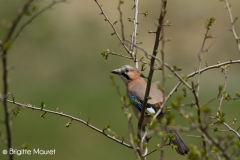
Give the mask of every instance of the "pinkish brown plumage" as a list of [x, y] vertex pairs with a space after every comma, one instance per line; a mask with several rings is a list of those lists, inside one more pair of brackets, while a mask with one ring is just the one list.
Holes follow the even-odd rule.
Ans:
[[[132, 102], [132, 104], [133, 110], [137, 118], [139, 119], [141, 114], [142, 104], [144, 98], [147, 85], [147, 84], [144, 79], [140, 76], [141, 72], [136, 68], [128, 65], [125, 65], [120, 68], [112, 71], [111, 72], [118, 75], [119, 75], [124, 82], [126, 86], [127, 91], [127, 95]], [[163, 97], [162, 93], [157, 87], [157, 86], [152, 84], [150, 90], [149, 97], [152, 97], [147, 101], [146, 116], [145, 114], [143, 125], [145, 125], [150, 122], [152, 117], [148, 114], [152, 115], [156, 113], [161, 105], [162, 105]], [[166, 127], [165, 130], [167, 133], [171, 133], [175, 135], [175, 139], [171, 142], [178, 147], [177, 148], [176, 150], [179, 154], [184, 155], [188, 153], [189, 152], [189, 148], [187, 146], [184, 141], [178, 133], [170, 129], [170, 127]], [[159, 122], [163, 116], [163, 114], [159, 114], [158, 118]]]

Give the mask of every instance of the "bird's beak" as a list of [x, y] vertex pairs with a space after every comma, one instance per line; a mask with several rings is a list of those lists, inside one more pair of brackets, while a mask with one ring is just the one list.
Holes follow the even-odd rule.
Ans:
[[115, 74], [119, 74], [117, 75], [121, 74], [121, 70], [119, 69], [114, 69], [116, 70], [112, 70], [111, 73]]

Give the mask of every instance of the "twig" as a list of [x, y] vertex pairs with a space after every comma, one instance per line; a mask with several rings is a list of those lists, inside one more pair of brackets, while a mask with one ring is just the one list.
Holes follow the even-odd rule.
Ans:
[[208, 101], [204, 104], [201, 106], [206, 106], [214, 101], [218, 99], [219, 98], [212, 98], [212, 99]]
[[[207, 21], [206, 26], [206, 33], [205, 33], [203, 41], [201, 47], [200, 52], [198, 54], [198, 60], [199, 58], [198, 66], [197, 83], [196, 88], [192, 82], [192, 88], [193, 88], [192, 92], [194, 96], [195, 100], [195, 103], [197, 107], [197, 111], [198, 121], [200, 129], [205, 130], [205, 127], [203, 127], [202, 119], [201, 114], [199, 99], [200, 85], [200, 75], [201, 75], [199, 71], [200, 71], [202, 62], [202, 57], [204, 52], [208, 51], [211, 45], [208, 48], [208, 49], [204, 50], [206, 41], [209, 37], [210, 28], [214, 22], [216, 20], [213, 18], [211, 18]], [[202, 137], [202, 141], [204, 153], [203, 155], [204, 159], [208, 160], [208, 154], [206, 140], [205, 142], [203, 135]]]
[[[222, 66], [224, 66], [228, 64], [240, 64], [240, 60], [232, 60], [225, 62], [214, 65], [209, 66], [202, 69], [198, 71], [193, 72], [187, 75], [187, 78], [189, 78], [193, 77], [199, 73], [201, 74], [206, 71], [211, 70], [209, 69], [220, 68]], [[175, 91], [177, 91], [178, 87], [184, 82], [181, 81], [180, 80], [170, 92], [166, 98], [166, 101], [172, 96]]]
[[57, 0], [59, 1], [53, 0], [52, 3], [51, 3], [45, 7], [43, 8], [30, 18], [21, 26], [11, 40], [11, 42], [14, 42], [17, 37], [18, 37], [25, 27], [29, 24], [37, 17], [41, 14], [55, 5], [55, 4], [63, 2], [65, 2], [68, 0]]
[[[209, 66], [198, 71], [196, 71], [192, 73], [191, 73], [186, 77], [189, 78], [193, 77], [199, 73], [201, 74], [202, 73], [211, 69], [217, 68], [221, 68], [219, 67], [224, 66], [228, 64], [240, 64], [240, 60], [232, 60], [225, 62], [210, 66]], [[164, 106], [165, 104], [173, 94], [183, 82], [184, 82], [186, 81], [182, 81], [180, 80], [170, 92], [166, 98], [165, 101], [166, 102], [161, 105]], [[156, 115], [160, 114], [161, 111], [161, 107], [158, 112], [157, 111]], [[157, 118], [154, 115], [153, 119]], [[213, 100], [215, 100], [214, 98]]]
[[[162, 94], [163, 95], [162, 98], [163, 98], [162, 103], [165, 104], [165, 87], [166, 79], [165, 68], [166, 64], [165, 63], [165, 54], [164, 50], [165, 45], [164, 34], [165, 36], [164, 32], [164, 28], [162, 23], [161, 26], [162, 24], [161, 35], [162, 43], [160, 51], [161, 51], [161, 59], [162, 65], [161, 63], [162, 73], [162, 84], [161, 88]], [[164, 147], [162, 147], [160, 150], [160, 160], [163, 160], [164, 158]], [[164, 146], [163, 144], [166, 142], [164, 142], [165, 137], [162, 137], [162, 142], [162, 146]], [[159, 112], [153, 117], [155, 117], [154, 119], [159, 115], [161, 111], [157, 111]], [[162, 7], [162, 13], [166, 12], [165, 11], [164, 7], [163, 9]], [[164, 5], [164, 1], [162, 1], [162, 5]], [[164, 105], [162, 105], [160, 110], [161, 110]]]
[[186, 135], [186, 136], [194, 138], [202, 138], [202, 136], [192, 135]]
[[224, 148], [219, 144], [221, 143], [219, 143], [209, 135], [209, 134], [206, 130], [198, 129], [198, 130], [204, 138], [204, 139], [208, 141], [209, 144], [210, 142], [210, 144], [215, 146], [218, 147], [223, 157], [225, 157], [226, 160], [230, 160], [231, 159], [229, 155], [225, 152], [225, 148]]
[[[164, 147], [161, 147], [160, 152], [160, 160], [163, 160], [164, 158]], [[166, 142], [165, 143], [165, 139], [164, 141], [165, 137], [162, 137], [162, 146], [164, 146]]]
[[[117, 139], [113, 136], [111, 136], [105, 133], [102, 129], [98, 129], [98, 128], [94, 126], [89, 123], [89, 118], [88, 121], [85, 121], [79, 118], [77, 118], [73, 116], [66, 114], [65, 114], [61, 112], [55, 111], [39, 108], [35, 106], [33, 106], [29, 104], [24, 104], [17, 102], [12, 101], [10, 100], [6, 100], [7, 103], [11, 103], [17, 105], [17, 106], [21, 106], [26, 108], [31, 109], [38, 111], [44, 111], [46, 113], [53, 114], [64, 117], [71, 119], [72, 121], [76, 121], [81, 123], [98, 132], [102, 134], [108, 138], [128, 148], [132, 149], [134, 148], [130, 145], [124, 142], [122, 141], [124, 140], [119, 140]], [[2, 101], [5, 99], [1, 97], [0, 96], [0, 100]]]
[[102, 5], [99, 4], [98, 0], [95, 0], [95, 1], [100, 9], [101, 11], [101, 13], [100, 14], [104, 16], [106, 21], [109, 23], [112, 28], [114, 32], [113, 34], [117, 34], [116, 35], [120, 42], [123, 46], [127, 52], [128, 53], [133, 57], [133, 58], [134, 60], [134, 56], [132, 54], [132, 53], [124, 43], [122, 39], [119, 35], [114, 26], [114, 25], [109, 19], [105, 13], [102, 8]]
[[[163, 63], [165, 67], [169, 69], [179, 80], [180, 81], [186, 85], [188, 89], [192, 90], [191, 86], [174, 70], [169, 64], [165, 62], [166, 63], [161, 62], [163, 61], [157, 57], [155, 56], [157, 55], [153, 55], [148, 52], [144, 49], [140, 47], [137, 45], [136, 44], [136, 48], [137, 48], [144, 52], [146, 56], [149, 56], [154, 59], [160, 62], [161, 63]], [[126, 40], [126, 42], [131, 43], [130, 41]], [[153, 69], [154, 71], [154, 68]]]
[[131, 51], [134, 58], [135, 67], [138, 68], [138, 64], [136, 60], [136, 50], [134, 45], [136, 45], [137, 28], [138, 24], [138, 0], [133, 1], [135, 2], [134, 4], [135, 14], [134, 12], [133, 27], [132, 42], [132, 44], [130, 48], [130, 52]]
[[[218, 153], [222, 155], [226, 160], [230, 160], [230, 157], [225, 151], [226, 148], [222, 147], [221, 143], [213, 138], [207, 131], [207, 130], [203, 128], [197, 127], [196, 129], [201, 135], [201, 139], [203, 135], [203, 137], [204, 141], [208, 142], [211, 146], [215, 146], [219, 149]], [[193, 121], [191, 121], [192, 125], [195, 125]]]
[[124, 55], [120, 53], [121, 54], [110, 51], [106, 51], [106, 56], [110, 55], [109, 54], [121, 57], [129, 59], [134, 59], [132, 57]]
[[132, 45], [133, 45], [138, 49], [145, 53], [145, 55], [147, 58], [150, 57], [154, 58], [158, 61], [161, 62], [161, 60], [157, 57], [151, 54], [147, 51], [141, 47], [135, 44], [135, 45], [131, 43], [133, 42], [130, 42], [130, 41], [126, 39], [125, 41], [131, 44]]
[[151, 151], [145, 155], [143, 156], [146, 157], [151, 154], [157, 151], [158, 149], [159, 148], [155, 148], [155, 149]]
[[[34, 0], [28, 0], [25, 4], [23, 8], [18, 15], [15, 20], [14, 20], [12, 25], [9, 31], [10, 32], [8, 32], [3, 44], [4, 44], [10, 40], [13, 34], [13, 33], [15, 30], [20, 21], [25, 13], [28, 9], [31, 4]], [[4, 52], [3, 53], [4, 55]]]
[[198, 71], [196, 71], [188, 75], [187, 78], [193, 77], [194, 76], [199, 73], [201, 74], [201, 73], [206, 71], [210, 69], [216, 68], [220, 68], [222, 66], [229, 64], [236, 64], [236, 63], [240, 64], [240, 60], [230, 60], [228, 61], [214, 65], [206, 67]]
[[239, 52], [240, 52], [240, 36], [239, 38], [235, 30], [234, 24], [237, 19], [233, 19], [233, 17], [231, 11], [230, 4], [229, 6], [228, 0], [224, 0], [229, 14], [231, 25], [231, 31], [232, 31], [237, 44]]
[[140, 155], [139, 154], [139, 149], [135, 146], [134, 141], [134, 137], [135, 133], [134, 132], [134, 128], [133, 126], [131, 117], [128, 108], [129, 108], [127, 103], [126, 103], [125, 99], [121, 94], [120, 89], [119, 91], [119, 86], [117, 86], [115, 82], [114, 77], [110, 77], [112, 81], [113, 87], [114, 85], [117, 91], [117, 93], [121, 100], [122, 105], [123, 103], [123, 108], [125, 112], [127, 118], [128, 124], [128, 132], [130, 140], [131, 145], [133, 150], [134, 150], [135, 156], [136, 154], [137, 159], [141, 159]]
[[[3, 103], [5, 119], [5, 123], [7, 138], [7, 145], [8, 149], [12, 148], [12, 133], [11, 126], [10, 111], [8, 106], [6, 96], [7, 98], [8, 90], [8, 73], [7, 58], [7, 54], [9, 47], [5, 46], [7, 45], [11, 45], [10, 40], [17, 26], [25, 13], [28, 9], [33, 0], [29, 0], [24, 4], [23, 8], [16, 17], [11, 27], [7, 33], [2, 45], [1, 44], [1, 49], [0, 53], [1, 53], [2, 62], [3, 68], [2, 66], [3, 72], [3, 97], [4, 97], [2, 101]], [[9, 154], [9, 160], [13, 160], [14, 158], [14, 154]]]
[[[197, 112], [199, 127], [201, 130], [205, 130], [205, 126], [203, 126], [200, 107], [201, 107], [199, 101], [200, 83], [200, 72], [199, 72], [201, 68], [202, 60], [203, 53], [204, 53], [209, 50], [211, 44], [207, 50], [204, 50], [206, 41], [209, 37], [210, 27], [214, 23], [215, 19], [213, 18], [211, 18], [207, 21], [206, 26], [207, 29], [201, 46], [200, 52], [198, 54], [198, 60], [199, 58], [198, 66], [198, 70], [197, 83], [196, 87], [195, 85], [192, 81], [192, 92], [194, 96], [195, 100], [195, 103], [197, 107]], [[203, 155], [204, 159], [208, 160], [208, 153], [206, 141], [204, 140], [204, 136], [202, 136], [202, 141], [204, 153]]]
[[[229, 130], [230, 131], [236, 134], [239, 140], [240, 140], [240, 135], [237, 130], [232, 129], [227, 123], [223, 122], [223, 125], [227, 127]], [[216, 119], [220, 122], [222, 121], [218, 118]]]
[[218, 93], [221, 95], [218, 108], [218, 111], [222, 111], [221, 110], [222, 103], [225, 97], [225, 92], [227, 85], [227, 76], [226, 72], [227, 72], [225, 68], [223, 68], [222, 71], [224, 75], [224, 81], [223, 88], [220, 92], [222, 93]]
[[[198, 58], [199, 60], [198, 65], [198, 70], [197, 68], [198, 72], [201, 68], [202, 58], [202, 56], [205, 51], [204, 51], [206, 40], [207, 40], [210, 29], [210, 27], [207, 27], [206, 33], [205, 33], [203, 41], [201, 47], [199, 54], [198, 52]], [[196, 95], [198, 98], [200, 87], [200, 71], [198, 74], [197, 81]]]
[[120, 17], [119, 20], [120, 20], [121, 28], [122, 40], [125, 41], [124, 28], [123, 18], [123, 14], [121, 10], [121, 6], [123, 2], [122, 0], [119, 0], [118, 9]]
[[[151, 60], [150, 65], [150, 69], [148, 77], [147, 85], [145, 94], [143, 102], [143, 106], [141, 111], [141, 115], [138, 122], [138, 130], [142, 130], [142, 125], [144, 118], [144, 116], [146, 108], [148, 98], [150, 90], [151, 83], [154, 70], [154, 68], [155, 58], [152, 57]], [[156, 55], [158, 51], [159, 42], [162, 26], [165, 15], [165, 10], [167, 2], [166, 0], [162, 0], [162, 4], [160, 14], [160, 16], [158, 20], [158, 25], [157, 27], [155, 41], [152, 55], [155, 56], [157, 56]], [[158, 109], [161, 110], [161, 109], [162, 108]]]
[[[164, 31], [164, 27], [162, 27], [161, 33], [162, 45], [160, 50], [161, 52], [161, 58], [162, 66], [161, 64], [162, 72], [162, 84], [161, 89], [163, 97], [163, 99], [162, 103], [165, 103], [165, 85], [166, 81], [165, 66], [165, 53], [164, 51], [165, 47], [164, 49], [165, 45], [165, 39], [164, 41], [165, 36]], [[165, 10], [161, 11], [164, 12], [165, 12]]]

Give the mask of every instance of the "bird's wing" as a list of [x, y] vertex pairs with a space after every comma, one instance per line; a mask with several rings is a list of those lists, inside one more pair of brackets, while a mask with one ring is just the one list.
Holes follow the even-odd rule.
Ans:
[[[141, 112], [142, 110], [142, 103], [144, 102], [137, 97], [131, 94], [130, 93], [129, 98], [134, 106]], [[147, 103], [147, 107], [145, 111], [146, 114], [149, 115], [154, 115], [157, 111], [158, 110], [157, 105], [153, 104], [151, 104]]]
[[[147, 114], [154, 115], [159, 109], [162, 103], [162, 92], [159, 90], [158, 90], [156, 85], [152, 85], [150, 89], [149, 97], [152, 97], [148, 100], [147, 105], [147, 107], [145, 113]], [[142, 104], [144, 99], [146, 87], [146, 82], [145, 84], [139, 85], [137, 87], [135, 86], [131, 88], [131, 91], [128, 91], [128, 94], [129, 98], [132, 102], [135, 107], [141, 112], [142, 108]], [[163, 117], [159, 115], [159, 118]]]
[[[158, 89], [156, 85], [151, 85], [150, 91], [149, 93], [149, 97], [150, 97], [148, 101], [149, 104], [157, 104], [162, 103], [163, 99], [163, 97], [162, 92]], [[146, 83], [140, 85], [138, 85], [131, 87], [131, 90], [128, 90], [128, 94], [129, 93], [132, 95], [136, 96], [139, 100], [143, 101], [144, 99], [146, 88]]]

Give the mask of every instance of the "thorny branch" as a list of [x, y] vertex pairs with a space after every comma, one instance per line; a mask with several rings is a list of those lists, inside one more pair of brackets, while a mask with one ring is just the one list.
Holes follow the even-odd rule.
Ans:
[[231, 8], [228, 2], [228, 0], [224, 0], [226, 5], [226, 7], [228, 11], [230, 19], [231, 25], [231, 31], [232, 31], [238, 47], [239, 53], [240, 51], [240, 37], [238, 37], [237, 33], [236, 33], [234, 24], [235, 22], [238, 18], [236, 17], [234, 20], [231, 12]]
[[[148, 98], [150, 90], [151, 82], [152, 82], [152, 78], [154, 70], [154, 68], [155, 58], [151, 57], [150, 68], [149, 74], [148, 77], [147, 86], [144, 98], [142, 112], [141, 111], [141, 116], [138, 123], [138, 130], [141, 130], [143, 121], [146, 108]], [[162, 0], [162, 4], [159, 18], [158, 19], [158, 25], [157, 27], [155, 41], [152, 55], [155, 56], [156, 56], [157, 52], [158, 52], [158, 48], [159, 44], [160, 36], [164, 18], [165, 16], [165, 11], [167, 3], [167, 1], [166, 0]], [[161, 110], [160, 108], [159, 110]]]
[[134, 151], [137, 158], [137, 159], [141, 159], [138, 153], [139, 153], [139, 148], [136, 147], [134, 141], [134, 135], [135, 137], [134, 128], [132, 122], [132, 116], [130, 112], [129, 111], [129, 107], [126, 101], [126, 97], [122, 96], [119, 89], [119, 86], [116, 85], [115, 81], [113, 76], [110, 76], [110, 78], [112, 82], [111, 82], [113, 86], [115, 86], [116, 89], [119, 97], [120, 97], [122, 105], [123, 105], [123, 109], [127, 118], [128, 124], [128, 129], [130, 141], [132, 147]]
[[37, 107], [30, 104], [25, 104], [10, 100], [7, 100], [6, 98], [0, 97], [0, 101], [6, 100], [7, 103], [10, 103], [16, 105], [20, 107], [24, 107], [30, 109], [31, 109], [42, 112], [47, 113], [53, 114], [64, 117], [71, 119], [71, 121], [76, 121], [81, 123], [98, 132], [102, 134], [108, 138], [128, 148], [132, 149], [134, 148], [130, 145], [124, 142], [123, 141], [123, 140], [116, 139], [114, 136], [111, 136], [104, 132], [105, 130], [100, 129], [90, 124], [89, 121], [85, 121], [79, 118], [77, 118], [73, 116], [57, 111], [48, 110], [46, 109]]
[[[11, 126], [10, 111], [8, 106], [7, 103], [6, 96], [7, 98], [9, 84], [8, 83], [8, 75], [7, 54], [10, 47], [14, 41], [19, 35], [26, 26], [43, 12], [50, 8], [57, 3], [67, 1], [65, 0], [55, 1], [55, 0], [48, 6], [45, 8], [41, 10], [36, 14], [30, 18], [27, 22], [22, 25], [18, 31], [16, 31], [17, 27], [19, 24], [25, 13], [27, 13], [30, 7], [34, 0], [27, 0], [23, 6], [23, 7], [13, 21], [11, 25], [8, 29], [8, 31], [3, 42], [0, 46], [0, 55], [2, 60], [3, 70], [3, 98], [2, 100], [4, 109], [5, 121], [6, 130], [7, 138], [7, 147], [9, 148], [13, 148], [12, 143], [12, 133]], [[8, 154], [10, 160], [14, 160], [13, 159], [14, 154]], [[14, 35], [15, 32], [15, 37]]]
[[[203, 42], [202, 43], [201, 48], [198, 54], [198, 61], [199, 59], [198, 64], [198, 70], [197, 68], [198, 71], [201, 69], [202, 59], [203, 54], [207, 51], [204, 50], [206, 41], [209, 37], [210, 27], [212, 22], [213, 24], [214, 20], [215, 19], [211, 18], [212, 19], [208, 20], [207, 25], [206, 23], [207, 28], [206, 32], [204, 36]], [[197, 82], [196, 92], [196, 96], [198, 97], [200, 89], [200, 73], [198, 73]], [[212, 21], [213, 19], [213, 22], [210, 21]]]
[[[7, 145], [8, 149], [12, 148], [12, 131], [11, 126], [10, 111], [7, 102], [8, 101], [4, 98], [7, 96], [8, 92], [8, 86], [9, 88], [8, 81], [8, 76], [7, 53], [10, 45], [10, 40], [16, 28], [26, 11], [33, 1], [34, 0], [29, 0], [24, 4], [23, 8], [20, 12], [16, 17], [11, 27], [8, 31], [6, 36], [1, 47], [1, 51], [0, 49], [1, 54], [3, 69], [3, 95], [4, 99], [2, 100], [4, 109], [5, 120], [5, 124], [7, 137]], [[9, 160], [13, 160], [14, 158], [13, 154], [9, 154]]]
[[[131, 46], [135, 46], [137, 49], [141, 50], [145, 53], [147, 57], [151, 57], [151, 59], [158, 60], [164, 66], [170, 70], [179, 80], [179, 83], [175, 86], [166, 99], [166, 101], [170, 98], [173, 93], [177, 90], [180, 85], [180, 84], [184, 83], [184, 84], [189, 90], [193, 92], [196, 102], [192, 105], [196, 105], [198, 110], [198, 114], [199, 118], [198, 119], [198, 123], [200, 123], [200, 127], [198, 129], [200, 133], [204, 136], [203, 139], [205, 151], [205, 159], [208, 159], [208, 153], [206, 153], [206, 149], [207, 150], [205, 141], [216, 146], [220, 149], [222, 153], [221, 154], [227, 159], [229, 159], [229, 155], [228, 155], [222, 151], [224, 151], [221, 145], [216, 140], [211, 137], [203, 126], [201, 126], [200, 109], [201, 105], [200, 105], [198, 97], [199, 91], [199, 78], [201, 73], [211, 69], [218, 68], [227, 64], [229, 64], [240, 63], [240, 60], [231, 60], [228, 62], [220, 63], [216, 65], [208, 66], [205, 68], [201, 69], [201, 63], [202, 55], [205, 51], [206, 53], [210, 47], [208, 49], [204, 50], [204, 48], [205, 42], [207, 38], [211, 38], [209, 34], [209, 28], [208, 28], [203, 42], [201, 50], [199, 54], [199, 65], [198, 70], [194, 72], [183, 78], [183, 77], [178, 74], [176, 70], [166, 63], [164, 61], [164, 52], [161, 51], [163, 55], [161, 59], [160, 59], [154, 54], [158, 50], [154, 50], [152, 55], [149, 53], [142, 48], [138, 46], [132, 42], [127, 41], [129, 40], [123, 40], [131, 44]], [[193, 82], [191, 87], [185, 80], [189, 78], [194, 76], [198, 74], [198, 82], [196, 86]], [[238, 136], [238, 132], [233, 129], [229, 126], [225, 127], [230, 127], [229, 130], [233, 132]], [[148, 96], [147, 91], [146, 91], [144, 104], [148, 102], [147, 101]], [[151, 64], [155, 64], [151, 61], [150, 67], [150, 71], [149, 76], [151, 72], [151, 71], [154, 67]], [[165, 25], [159, 23], [158, 29]], [[160, 32], [153, 32], [155, 33], [160, 35], [163, 30], [160, 30]], [[148, 77], [148, 82], [152, 83], [151, 82], [151, 76]], [[161, 108], [158, 113], [154, 116], [156, 116], [161, 112]], [[166, 104], [164, 103], [163, 103], [161, 107], [162, 107]], [[142, 116], [139, 121], [139, 124], [141, 121]], [[157, 40], [162, 40], [162, 37]], [[161, 18], [161, 16], [160, 15], [159, 22]], [[217, 153], [216, 156], [220, 156]], [[161, 42], [164, 43], [164, 40]], [[144, 111], [144, 108], [141, 110]], [[154, 45], [154, 49], [156, 49], [155, 47]], [[150, 154], [153, 152], [149, 152]], [[162, 10], [161, 13], [163, 13]]]
[[138, 18], [138, 4], [139, 0], [135, 0], [134, 3], [135, 15], [134, 13], [133, 26], [132, 41], [132, 46], [131, 44], [130, 50], [132, 53], [132, 55], [134, 58], [135, 67], [138, 68], [138, 64], [136, 58], [136, 49], [134, 45], [136, 45], [137, 40], [136, 38], [137, 34]]
[[51, 3], [45, 7], [43, 8], [34, 15], [29, 18], [18, 30], [14, 37], [12, 38], [11, 42], [14, 42], [16, 38], [17, 38], [27, 25], [31, 23], [34, 19], [47, 10], [48, 10], [54, 6], [55, 5], [59, 3], [65, 2], [68, 0], [53, 0], [52, 3]]
[[[144, 126], [142, 125], [143, 123], [145, 112], [147, 104], [149, 94], [152, 81], [152, 79], [154, 71], [155, 58], [151, 57], [150, 64], [150, 72], [149, 70], [147, 85], [143, 102], [141, 113], [141, 115], [138, 122], [138, 132], [140, 133], [144, 130], [143, 128]], [[162, 0], [160, 14], [158, 20], [158, 24], [156, 32], [155, 41], [152, 54], [154, 57], [158, 53], [159, 41], [161, 37], [160, 37], [163, 26], [163, 23], [166, 12], [165, 11], [167, 3], [167, 1], [166, 0]], [[138, 135], [140, 136], [139, 138], [141, 141], [141, 134]], [[159, 112], [161, 109], [160, 107]]]
[[[229, 61], [228, 61], [214, 65], [209, 66], [202, 69], [198, 71], [195, 71], [187, 75], [186, 78], [190, 78], [195, 76], [196, 75], [200, 73], [201, 74], [206, 71], [209, 70], [216, 68], [221, 68], [219, 67], [224, 66], [230, 64], [240, 64], [240, 60], [231, 60]], [[180, 80], [170, 92], [166, 98], [166, 101], [172, 96], [175, 91], [177, 91], [178, 87], [184, 82], [181, 81]]]
[[105, 17], [105, 21], [107, 21], [110, 25], [112, 28], [114, 32], [114, 33], [111, 34], [116, 34], [116, 35], [120, 42], [123, 46], [127, 52], [127, 53], [131, 54], [129, 55], [133, 57], [134, 60], [134, 57], [132, 53], [124, 43], [124, 42], [116, 30], [113, 23], [111, 22], [107, 16], [102, 8], [102, 5], [99, 4], [98, 0], [95, 0], [95, 1], [100, 9], [101, 11], [100, 15], [103, 15]]
[[[234, 129], [229, 126], [231, 125], [226, 124], [228, 123], [223, 122], [223, 125], [229, 129], [229, 131], [233, 132], [235, 135], [236, 133], [236, 135], [240, 141], [240, 135], [237, 130], [234, 130]], [[222, 121], [218, 118], [216, 119], [220, 122]]]
[[[102, 51], [102, 55], [106, 58], [109, 56], [107, 55], [113, 55], [125, 58], [130, 59], [134, 60], [133, 59], [133, 58], [129, 56], [124, 55], [121, 53], [117, 53], [107, 50], [103, 52]], [[140, 62], [146, 64], [148, 63], [142, 59], [138, 60], [136, 58], [136, 62]]]
[[[166, 78], [165, 63], [165, 54], [164, 49], [165, 49], [164, 30], [163, 24], [162, 23], [161, 36], [161, 41], [162, 43], [160, 51], [161, 53], [161, 60], [162, 66], [161, 64], [162, 72], [162, 84], [161, 89], [163, 97], [162, 103], [165, 103], [165, 90]], [[164, 158], [164, 147], [162, 147], [160, 151], [160, 160], [163, 160]], [[160, 138], [162, 139], [162, 145], [166, 143], [163, 142], [165, 141], [165, 137]], [[162, 13], [166, 12], [165, 11], [165, 8], [162, 8]], [[160, 114], [160, 112], [156, 114], [155, 117]], [[160, 109], [158, 110], [162, 110], [163, 104]], [[162, 0], [162, 5], [164, 5], [163, 3], [165, 2], [163, 1]]]
[[121, 9], [121, 4], [122, 6], [123, 2], [122, 0], [119, 0], [118, 9], [120, 17], [119, 19], [120, 21], [121, 28], [122, 40], [125, 41], [124, 27], [123, 18], [123, 13]]
[[[194, 85], [196, 84], [192, 84], [193, 89], [192, 91], [195, 99], [195, 103], [197, 107], [198, 122], [200, 126], [201, 129], [205, 129], [203, 127], [202, 121], [201, 114], [200, 106], [201, 108], [199, 101], [200, 84], [200, 72], [199, 72], [197, 78], [197, 83], [196, 88]], [[214, 18], [211, 18], [207, 21], [206, 26], [207, 29], [201, 46], [200, 52], [198, 54], [198, 71], [201, 69], [202, 59], [203, 54], [209, 49], [205, 50], [205, 48], [204, 50], [206, 41], [209, 37], [210, 27], [211, 27], [215, 20]], [[207, 160], [208, 160], [207, 154], [208, 154], [207, 150], [206, 141], [205, 141], [203, 136], [202, 135], [203, 140], [202, 140], [204, 152], [205, 152], [204, 157]]]
[[226, 74], [227, 71], [225, 67], [223, 67], [222, 71], [224, 75], [224, 83], [223, 88], [219, 91], [222, 92], [218, 94], [220, 94], [220, 99], [218, 109], [218, 111], [222, 111], [221, 110], [222, 103], [225, 97], [225, 94], [224, 93], [226, 89], [227, 85], [227, 72]]
[[[99, 7], [102, 12], [101, 14], [104, 16], [106, 21], [108, 21], [121, 43], [127, 51], [132, 57], [126, 56], [112, 52], [108, 52], [108, 54], [111, 54], [126, 58], [132, 59], [136, 62], [138, 62], [136, 59], [136, 51], [134, 51], [134, 47], [138, 48], [151, 57], [150, 71], [148, 78], [148, 88], [145, 95], [143, 108], [144, 107], [146, 107], [151, 81], [154, 70], [154, 61], [158, 60], [166, 67], [179, 79], [179, 83], [175, 86], [168, 96], [164, 102], [161, 107], [163, 107], [168, 99], [177, 89], [183, 82], [186, 87], [193, 92], [195, 97], [197, 107], [200, 112], [200, 107], [201, 107], [198, 101], [198, 96], [199, 88], [196, 92], [194, 85], [190, 86], [171, 66], [164, 62], [164, 54], [163, 49], [161, 50], [162, 54], [162, 58], [158, 59], [156, 56], [160, 39], [162, 39], [162, 43], [164, 43], [163, 36], [163, 28], [164, 24], [162, 24], [165, 15], [165, 11], [167, 0], [162, 0], [162, 6], [158, 27], [156, 33], [155, 43], [154, 47], [153, 54], [150, 54], [136, 45], [137, 20], [138, 8], [138, 0], [135, 0], [135, 11], [134, 26], [134, 30], [132, 36], [131, 49], [129, 50], [125, 44], [124, 32], [124, 28], [122, 20], [122, 13], [120, 9], [121, 0], [119, 0], [119, 7], [120, 19], [122, 31], [122, 38], [119, 36], [114, 27], [114, 24], [110, 22], [110, 21], [103, 11], [102, 6], [95, 0]], [[44, 112], [43, 115], [46, 115], [46, 113], [54, 114], [65, 117], [69, 118], [73, 121], [77, 121], [82, 123], [86, 125], [92, 129], [121, 144], [129, 148], [134, 149], [136, 153], [139, 150], [134, 145], [133, 139], [131, 131], [129, 133], [131, 145], [127, 144], [121, 140], [119, 140], [105, 133], [105, 129], [101, 130], [89, 124], [89, 121], [84, 121], [80, 119], [60, 112], [48, 110], [42, 108], [38, 108], [34, 106], [27, 104], [22, 104], [14, 101], [7, 100], [6, 97], [7, 93], [7, 89], [4, 92], [3, 98], [0, 97], [0, 100], [4, 103], [11, 103], [16, 105], [25, 107]], [[19, 14], [17, 19], [14, 22], [8, 33], [8, 35], [3, 44], [4, 44], [1, 50], [1, 54], [3, 61], [6, 60], [6, 56], [7, 48], [5, 48], [7, 43], [12, 43], [19, 35], [28, 24], [35, 18], [39, 15], [46, 10], [50, 8], [56, 3], [61, 1], [52, 1], [52, 3], [38, 12], [22, 25], [13, 38], [11, 38], [14, 32], [16, 26], [20, 20], [22, 15], [23, 11]], [[196, 75], [200, 76], [201, 73], [214, 68], [219, 68], [224, 65], [229, 64], [240, 63], [240, 60], [230, 61], [211, 66], [201, 69], [199, 65], [198, 70], [188, 75], [187, 79]], [[200, 127], [198, 130], [204, 136], [204, 140], [215, 145], [222, 151], [223, 155], [226, 159], [231, 158], [224, 152], [224, 148], [214, 139], [209, 135], [207, 131]], [[239, 50], [240, 52], [239, 36], [238, 38], [234, 26], [235, 18], [234, 20], [232, 16], [230, 7], [227, 0], [225, 0], [226, 5], [228, 10], [231, 22], [232, 30], [237, 42]], [[231, 131], [237, 135], [240, 140], [240, 136], [238, 132], [239, 128], [237, 131], [233, 129], [229, 125], [224, 122], [223, 124]], [[143, 127], [142, 126], [143, 116], [142, 112], [139, 122], [139, 126]], [[7, 87], [7, 72], [6, 72], [4, 84], [6, 84], [6, 89]], [[156, 151], [156, 149], [144, 155], [140, 155], [144, 157]], [[6, 61], [3, 68], [7, 71], [7, 65]], [[34, 0], [28, 0], [25, 5], [29, 4]], [[133, 127], [129, 124], [130, 129], [133, 133]], [[222, 97], [219, 106], [220, 109], [223, 98]], [[156, 116], [161, 112], [161, 108]], [[160, 38], [161, 33], [162, 33], [162, 37]], [[22, 9], [24, 10], [26, 6]], [[144, 113], [145, 108], [143, 110]], [[199, 80], [198, 85], [199, 87]], [[216, 120], [220, 121], [219, 119]], [[200, 52], [203, 53], [203, 51]], [[225, 80], [226, 83], [226, 77]], [[164, 79], [163, 82], [164, 85]], [[8, 113], [9, 116], [9, 110]]]

